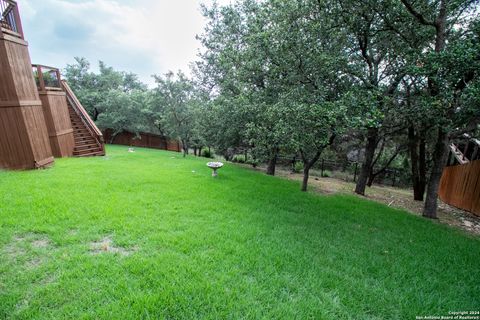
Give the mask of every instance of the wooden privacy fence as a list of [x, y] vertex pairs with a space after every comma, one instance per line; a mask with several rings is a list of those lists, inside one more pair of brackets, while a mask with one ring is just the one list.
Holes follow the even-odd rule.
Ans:
[[438, 193], [441, 200], [448, 204], [471, 212], [480, 216], [480, 160], [476, 160], [465, 164], [446, 167], [443, 172]]
[[103, 133], [105, 141], [109, 143], [130, 146], [150, 148], [172, 151], [181, 152], [181, 146], [178, 140], [170, 139], [170, 138], [159, 135], [147, 133], [139, 133], [138, 136], [133, 133], [125, 131], [115, 136], [113, 140], [111, 139], [113, 131], [110, 129], [106, 129]]

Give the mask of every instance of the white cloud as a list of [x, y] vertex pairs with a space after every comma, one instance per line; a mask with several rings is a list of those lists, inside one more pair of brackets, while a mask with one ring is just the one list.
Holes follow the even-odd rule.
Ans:
[[[90, 0], [85, 1], [49, 0], [23, 0], [20, 5], [26, 36], [29, 41], [33, 60], [45, 64], [55, 64], [62, 67], [73, 60], [73, 56], [86, 56], [94, 65], [99, 59], [114, 67], [139, 74], [142, 80], [151, 83], [150, 75], [180, 69], [188, 73], [188, 64], [196, 59], [197, 51], [200, 45], [195, 36], [203, 31], [204, 21], [200, 11], [200, 2], [193, 0], [142, 0], [138, 1]], [[219, 3], [229, 3], [229, 0], [224, 0]]]

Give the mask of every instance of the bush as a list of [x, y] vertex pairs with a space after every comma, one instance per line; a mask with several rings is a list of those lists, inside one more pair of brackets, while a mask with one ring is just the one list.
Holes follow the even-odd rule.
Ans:
[[324, 170], [322, 176], [323, 177], [332, 177], [332, 172], [328, 170]]
[[255, 168], [259, 163], [259, 161], [255, 159], [250, 158], [244, 163], [251, 165]]
[[202, 152], [202, 156], [208, 158], [213, 158], [213, 154], [210, 150], [206, 149], [205, 148]]
[[245, 156], [243, 155], [236, 155], [232, 158], [232, 162], [245, 163], [246, 161]]
[[304, 168], [303, 163], [301, 162], [295, 162], [295, 163], [293, 167], [293, 172], [298, 173], [302, 172]]

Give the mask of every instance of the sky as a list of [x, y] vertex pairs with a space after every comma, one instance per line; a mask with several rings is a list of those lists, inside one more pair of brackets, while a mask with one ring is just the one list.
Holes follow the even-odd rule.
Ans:
[[[117, 70], [132, 72], [138, 74], [140, 80], [152, 86], [154, 82], [151, 75], [180, 70], [189, 73], [189, 63], [195, 60], [201, 45], [195, 38], [197, 34], [201, 34], [206, 22], [201, 13], [200, 3], [210, 4], [212, 0], [49, 0], [18, 0], [25, 37], [29, 44], [30, 55], [33, 63], [63, 68], [68, 64], [74, 63], [74, 57], [85, 57], [90, 61], [93, 71], [97, 69], [99, 59]], [[216, 0], [220, 4], [228, 4], [231, 0]]]

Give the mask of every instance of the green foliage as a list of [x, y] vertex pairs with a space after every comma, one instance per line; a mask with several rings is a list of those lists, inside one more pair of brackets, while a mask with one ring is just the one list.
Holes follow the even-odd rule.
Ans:
[[297, 163], [296, 161], [293, 167], [293, 172], [298, 173], [299, 173], [303, 172], [304, 166], [302, 162], [297, 161]]
[[323, 170], [322, 175], [322, 177], [332, 177], [333, 175], [331, 171], [327, 170]]
[[236, 155], [232, 158], [232, 162], [242, 163], [246, 163], [248, 159], [247, 158], [246, 160], [244, 155]]
[[80, 101], [92, 118], [102, 130], [109, 128], [114, 130], [114, 134], [127, 130], [136, 133], [140, 131], [150, 131], [148, 122], [145, 116], [149, 103], [149, 93], [146, 86], [138, 80], [137, 76], [131, 73], [117, 71], [100, 61], [98, 74], [90, 71], [90, 63], [84, 58], [75, 58], [76, 62], [71, 65], [67, 65], [63, 75]]
[[155, 80], [158, 86], [154, 89], [153, 100], [150, 115], [161, 132], [165, 132], [169, 136], [181, 139], [185, 154], [188, 152], [188, 149], [195, 137], [197, 123], [196, 119], [200, 111], [201, 100], [193, 82], [189, 79], [180, 71], [176, 75], [170, 72], [162, 76], [155, 75]]
[[208, 149], [204, 149], [203, 151], [202, 149], [202, 156], [208, 158], [213, 158], [214, 156], [213, 152], [210, 152], [212, 151]]

